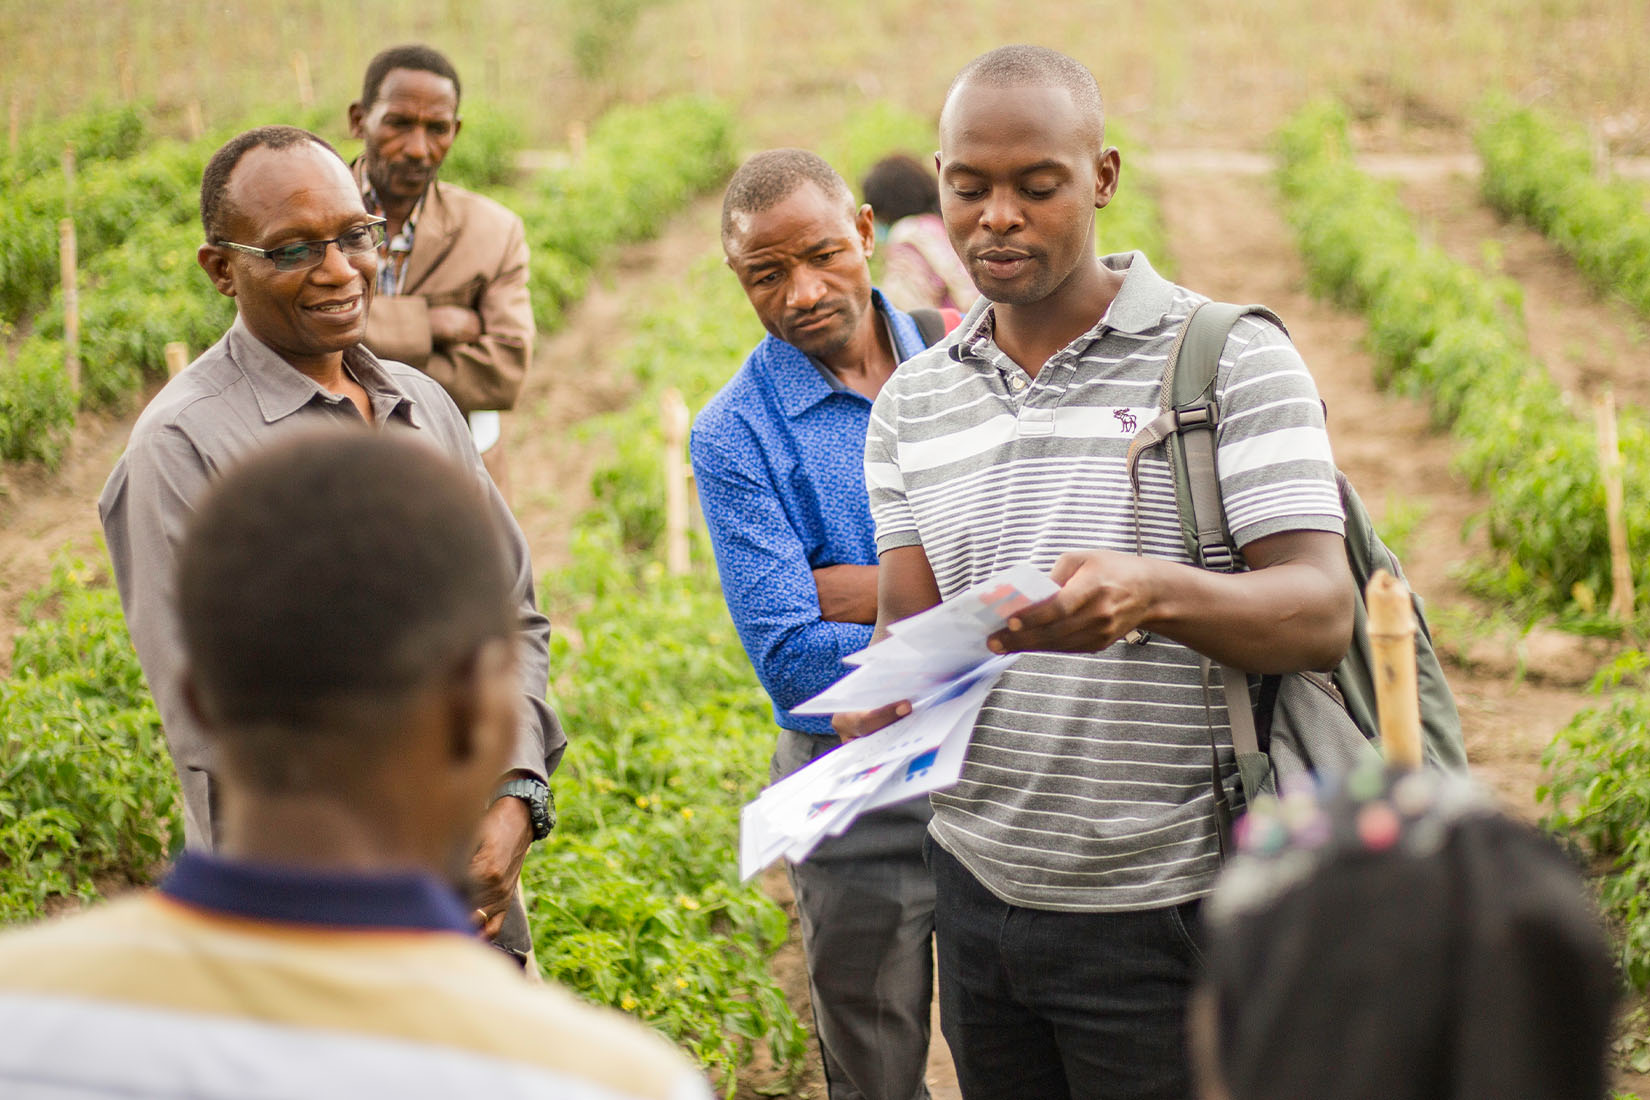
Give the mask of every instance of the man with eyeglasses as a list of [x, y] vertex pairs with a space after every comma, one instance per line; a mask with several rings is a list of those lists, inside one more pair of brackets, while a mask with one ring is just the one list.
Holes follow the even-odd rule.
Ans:
[[477, 450], [507, 501], [510, 495], [499, 412], [515, 406], [532, 353], [534, 324], [527, 283], [529, 257], [522, 220], [499, 203], [437, 179], [438, 171], [461, 129], [459, 76], [446, 56], [424, 45], [403, 45], [381, 51], [367, 66], [361, 98], [347, 110], [351, 135], [364, 141], [362, 152], [352, 168], [368, 211], [386, 218], [386, 239], [381, 245], [376, 301], [363, 343], [379, 356], [413, 365], [438, 381], [468, 418]]
[[163, 388], [140, 416], [99, 500], [99, 511], [128, 626], [162, 720], [182, 789], [186, 843], [193, 849], [214, 848], [218, 830], [212, 756], [182, 682], [174, 568], [183, 528], [208, 486], [247, 455], [300, 429], [339, 423], [414, 434], [472, 470], [509, 552], [518, 617], [519, 668], [523, 695], [516, 748], [481, 825], [470, 871], [473, 918], [486, 934], [525, 962], [531, 945], [516, 886], [527, 847], [550, 831], [547, 779], [565, 748], [565, 736], [546, 700], [549, 622], [536, 608], [528, 550], [520, 529], [481, 464], [462, 414], [433, 379], [409, 366], [381, 360], [361, 345], [375, 291], [383, 220], [368, 213], [346, 164], [332, 147], [306, 130], [272, 125], [243, 133], [215, 152], [202, 175], [201, 214], [206, 239], [196, 259], [220, 292], [235, 299], [238, 317], [226, 335]]

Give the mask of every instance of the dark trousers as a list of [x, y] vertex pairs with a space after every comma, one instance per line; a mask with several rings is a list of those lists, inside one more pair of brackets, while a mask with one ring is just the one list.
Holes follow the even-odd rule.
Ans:
[[1121, 913], [1073, 913], [1031, 909], [1007, 904], [991, 893], [955, 858], [930, 839], [925, 848], [936, 882], [936, 932], [942, 1031], [952, 1052], [964, 1100], [1091, 1098], [1095, 1100], [1184, 1100], [1193, 1095], [1185, 1043], [1185, 1005], [1201, 962], [1193, 937], [1198, 903]]
[[[810, 998], [831, 1100], [928, 1100], [925, 1080], [933, 993], [932, 947], [934, 887], [921, 852], [930, 812], [925, 796], [863, 816], [840, 836], [826, 840], [805, 861], [788, 866], [799, 915], [810, 984]], [[838, 739], [782, 730], [771, 769], [775, 781], [835, 747]]]

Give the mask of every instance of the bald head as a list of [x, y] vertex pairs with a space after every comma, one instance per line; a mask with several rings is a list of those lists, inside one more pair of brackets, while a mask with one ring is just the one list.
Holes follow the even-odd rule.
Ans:
[[1084, 65], [1057, 51], [1040, 46], [1017, 44], [1000, 47], [978, 57], [961, 70], [950, 85], [941, 119], [942, 133], [958, 91], [965, 86], [1001, 89], [1027, 87], [1058, 88], [1069, 94], [1084, 133], [1091, 138], [1097, 152], [1104, 144], [1104, 111], [1102, 95], [1094, 76]]

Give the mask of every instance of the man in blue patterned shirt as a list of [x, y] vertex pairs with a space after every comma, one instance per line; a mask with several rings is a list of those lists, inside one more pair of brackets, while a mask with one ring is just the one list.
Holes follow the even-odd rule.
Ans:
[[[690, 446], [699, 492], [730, 613], [757, 674], [773, 701], [780, 736], [770, 773], [775, 781], [839, 745], [827, 718], [791, 715], [790, 708], [828, 687], [846, 672], [841, 658], [868, 645], [876, 611], [877, 561], [862, 462], [871, 404], [898, 365], [927, 343], [913, 318], [891, 307], [871, 283], [868, 261], [874, 243], [872, 209], [856, 205], [847, 184], [821, 158], [799, 149], [777, 149], [753, 156], [734, 176], [723, 199], [722, 238], [726, 257], [769, 335], [696, 420]], [[932, 986], [933, 884], [920, 855], [930, 811], [925, 797], [866, 816], [789, 870], [802, 925], [816, 1025], [832, 1100], [922, 1100], [928, 1096], [925, 1079]]]

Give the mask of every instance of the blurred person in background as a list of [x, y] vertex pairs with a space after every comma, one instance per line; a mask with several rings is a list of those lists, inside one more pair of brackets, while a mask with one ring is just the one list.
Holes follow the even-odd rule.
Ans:
[[176, 556], [180, 696], [215, 755], [219, 842], [214, 851], [186, 850], [158, 889], [0, 938], [0, 1093], [9, 1098], [106, 1097], [510, 1097], [710, 1100], [705, 1082], [678, 1052], [634, 1021], [521, 979], [520, 972], [481, 943], [458, 885], [467, 877], [479, 819], [519, 743], [518, 595], [492, 492], [479, 492], [474, 453], [446, 454], [415, 432], [372, 433], [336, 426], [294, 432], [240, 462], [191, 501]]
[[527, 542], [478, 458], [463, 417], [438, 384], [404, 364], [382, 361], [360, 344], [373, 300], [383, 222], [368, 212], [346, 165], [332, 147], [306, 130], [272, 125], [242, 133], [217, 150], [202, 173], [201, 215], [205, 239], [196, 259], [220, 292], [236, 301], [237, 319], [224, 337], [163, 387], [140, 415], [99, 499], [99, 512], [127, 624], [160, 715], [181, 787], [186, 843], [193, 849], [212, 849], [218, 838], [216, 760], [184, 693], [174, 570], [184, 526], [211, 484], [245, 458], [296, 429], [329, 424], [413, 435], [470, 470], [509, 552], [514, 586], [522, 702], [515, 753], [497, 778], [496, 799], [480, 822], [471, 868], [472, 901], [478, 921], [501, 947], [528, 963], [532, 945], [518, 887], [520, 866], [531, 843], [551, 830], [548, 778], [564, 751], [566, 738], [547, 700], [549, 622], [536, 606]]
[[386, 219], [374, 304], [363, 343], [379, 357], [411, 364], [439, 382], [467, 418], [475, 445], [504, 497], [510, 496], [500, 412], [514, 407], [531, 361], [535, 329], [528, 287], [529, 254], [521, 218], [495, 201], [437, 179], [439, 170], [461, 130], [459, 76], [446, 56], [425, 45], [404, 45], [382, 51], [368, 64], [360, 100], [348, 106], [350, 133], [365, 143], [352, 168], [368, 212]]
[[862, 182], [862, 198], [872, 207], [884, 249], [881, 289], [898, 308], [909, 310], [927, 307], [967, 312], [979, 294], [951, 244], [940, 216], [937, 180], [918, 160], [906, 155], [892, 155], [876, 163]]
[[1580, 872], [1549, 838], [1498, 813], [1485, 795], [1465, 780], [1427, 771], [1393, 778], [1377, 768], [1351, 774], [1335, 792], [1320, 800], [1307, 797], [1258, 805], [1238, 823], [1239, 850], [1205, 908], [1207, 970], [1192, 1008], [1192, 1040], [1203, 1100], [1597, 1100], [1606, 1094], [1606, 1060], [1616, 979], [1602, 926]]
[[[916, 318], [892, 306], [871, 282], [872, 214], [825, 161], [804, 149], [778, 149], [754, 155], [734, 174], [723, 199], [722, 238], [727, 263], [769, 334], [697, 417], [690, 442], [696, 482], [729, 611], [759, 678], [772, 700], [779, 731], [769, 779], [776, 782], [838, 746], [828, 719], [791, 714], [790, 708], [830, 686], [848, 670], [841, 658], [867, 645], [876, 613], [877, 565], [861, 460], [871, 403], [898, 365], [939, 338], [944, 323], [934, 310]], [[800, 918], [814, 1015], [831, 1100], [923, 1100], [928, 1094], [925, 1082], [932, 998], [933, 884], [920, 856], [929, 808], [923, 797], [866, 815], [789, 870]]]

